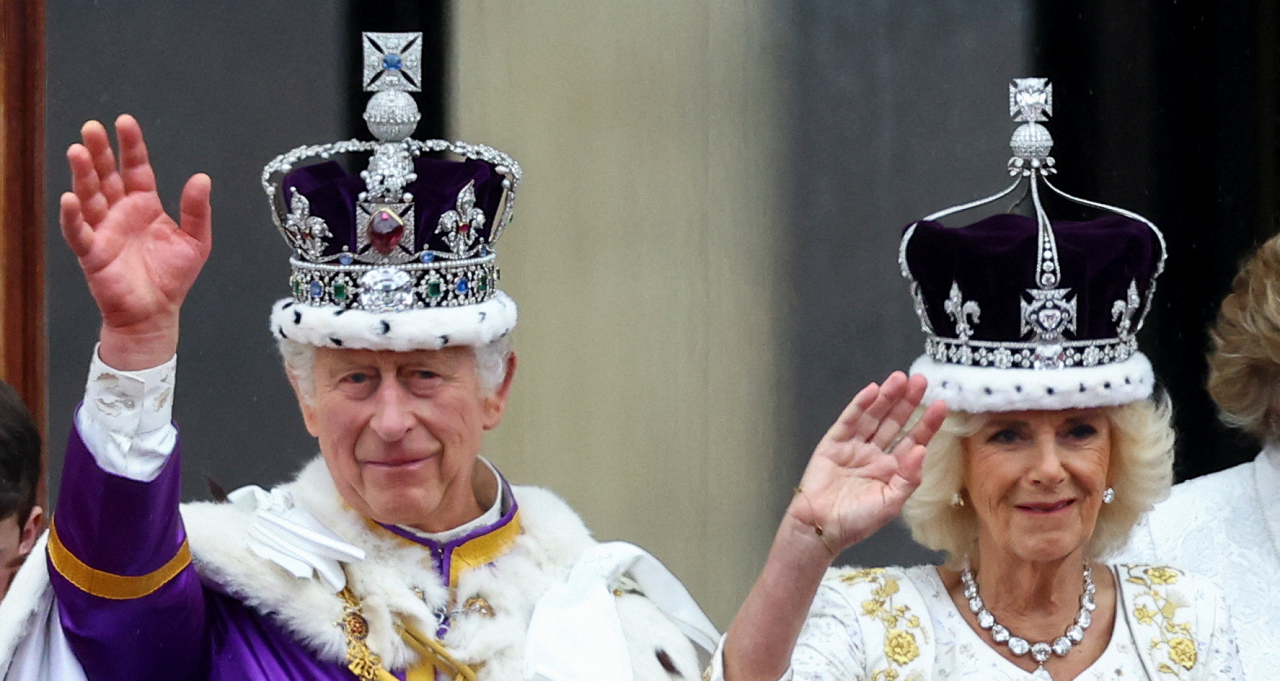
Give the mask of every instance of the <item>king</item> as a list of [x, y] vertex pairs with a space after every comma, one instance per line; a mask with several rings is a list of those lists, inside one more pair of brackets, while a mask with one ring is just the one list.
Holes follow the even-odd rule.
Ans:
[[[68, 445], [58, 504], [46, 541], [48, 561], [30, 561], [14, 584], [30, 604], [7, 678], [426, 681], [453, 680], [695, 680], [719, 635], [683, 587], [655, 558], [629, 543], [597, 543], [568, 505], [547, 490], [512, 485], [480, 453], [484, 432], [500, 424], [517, 365], [509, 337], [517, 321], [515, 302], [499, 289], [494, 247], [511, 218], [521, 171], [515, 160], [487, 146], [410, 138], [419, 117], [414, 99], [422, 54], [419, 34], [364, 34], [365, 88], [374, 92], [364, 116], [375, 138], [299, 148], [268, 163], [262, 178], [276, 225], [291, 248], [290, 295], [274, 305], [269, 321], [308, 431], [318, 440], [320, 453], [293, 481], [273, 489], [241, 488], [219, 502], [180, 505], [179, 437], [171, 419], [181, 307], [211, 249], [210, 178], [196, 174], [185, 186], [176, 222], [162, 208], [140, 127], [129, 115], [117, 119], [118, 160], [102, 125], [91, 120], [68, 151], [74, 189], [61, 198], [61, 226], [102, 315], [100, 339]], [[330, 157], [368, 154], [367, 169], [355, 176]]]

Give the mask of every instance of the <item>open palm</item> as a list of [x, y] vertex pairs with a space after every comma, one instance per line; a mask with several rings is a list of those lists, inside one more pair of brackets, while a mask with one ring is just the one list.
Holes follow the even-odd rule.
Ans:
[[799, 491], [788, 512], [802, 523], [822, 529], [823, 539], [833, 551], [839, 551], [869, 536], [898, 514], [906, 500], [919, 484], [925, 446], [940, 426], [946, 414], [946, 407], [938, 401], [928, 408], [909, 432], [903, 433], [925, 393], [926, 383], [924, 377], [908, 377], [897, 371], [881, 385], [871, 384], [858, 393], [817, 446], [803, 475]]
[[133, 118], [124, 114], [115, 122], [121, 155], [118, 168], [104, 127], [96, 121], [86, 122], [81, 131], [83, 144], [72, 144], [67, 153], [74, 191], [61, 196], [61, 221], [64, 237], [78, 258], [103, 319], [104, 330], [141, 338], [172, 333], [175, 341], [179, 309], [211, 250], [210, 179], [201, 173], [188, 180], [180, 202], [180, 226], [164, 212], [140, 128]]

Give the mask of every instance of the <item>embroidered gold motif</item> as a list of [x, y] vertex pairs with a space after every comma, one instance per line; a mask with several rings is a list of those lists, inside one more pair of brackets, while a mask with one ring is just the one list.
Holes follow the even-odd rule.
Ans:
[[1154, 652], [1163, 649], [1169, 662], [1161, 662], [1156, 666], [1159, 673], [1183, 680], [1182, 670], [1191, 671], [1198, 662], [1198, 650], [1191, 636], [1191, 624], [1177, 621], [1178, 610], [1187, 607], [1177, 592], [1163, 587], [1176, 585], [1181, 574], [1178, 570], [1165, 567], [1146, 567], [1125, 565], [1124, 570], [1128, 573], [1127, 582], [1145, 587], [1134, 599], [1133, 616], [1140, 624], [1150, 626], [1157, 635], [1151, 638], [1150, 649]]
[[348, 586], [338, 594], [344, 604], [343, 618], [338, 624], [345, 632], [347, 639], [347, 652], [348, 668], [360, 681], [378, 681], [390, 675], [382, 668], [380, 657], [369, 649], [366, 641], [369, 631], [367, 622], [362, 613], [361, 605]]
[[488, 618], [493, 618], [495, 615], [495, 611], [488, 601], [482, 597], [476, 596], [467, 599], [464, 603], [463, 610], [466, 612], [479, 615]]
[[[839, 577], [840, 581], [849, 584], [867, 583], [873, 586], [872, 598], [861, 603], [863, 614], [876, 619], [883, 623], [886, 629], [883, 645], [886, 657], [894, 665], [901, 667], [915, 660], [921, 654], [916, 634], [927, 635], [920, 625], [920, 618], [906, 606], [895, 604], [893, 596], [901, 590], [897, 578], [888, 576], [884, 568], [872, 568], [850, 572]], [[898, 681], [901, 672], [891, 667], [872, 671], [870, 681]]]

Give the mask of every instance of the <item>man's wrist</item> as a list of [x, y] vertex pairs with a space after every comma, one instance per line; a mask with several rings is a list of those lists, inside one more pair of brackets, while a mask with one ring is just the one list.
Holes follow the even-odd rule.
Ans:
[[98, 350], [98, 357], [111, 368], [122, 371], [138, 371], [157, 367], [168, 361], [176, 354], [178, 343], [178, 320], [176, 314], [172, 319], [153, 325], [149, 328], [120, 328], [103, 325], [100, 332], [100, 342]]

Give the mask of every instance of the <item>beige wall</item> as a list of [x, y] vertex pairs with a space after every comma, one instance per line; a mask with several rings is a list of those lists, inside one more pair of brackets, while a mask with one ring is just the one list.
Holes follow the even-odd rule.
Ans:
[[720, 627], [726, 626], [760, 567], [790, 482], [776, 479], [779, 434], [779, 333], [773, 300], [781, 264], [773, 250], [777, 238], [775, 70], [768, 57], [767, 3], [761, 0], [719, 3], [467, 0], [453, 4], [450, 135], [498, 147], [516, 157], [525, 172], [513, 224], [497, 246], [504, 287], [520, 304], [521, 320], [514, 339], [521, 363], [506, 421], [485, 446], [513, 480], [552, 486], [580, 512], [599, 538], [628, 540], [645, 546], [678, 574]]

